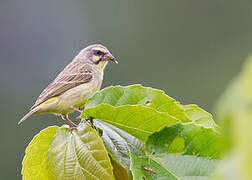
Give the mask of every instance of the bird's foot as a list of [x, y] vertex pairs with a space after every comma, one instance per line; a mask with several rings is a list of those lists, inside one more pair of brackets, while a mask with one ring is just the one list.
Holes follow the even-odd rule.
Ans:
[[77, 125], [69, 119], [67, 115], [62, 115], [62, 118], [67, 121], [70, 125], [73, 125], [71, 126], [76, 128], [77, 126]]
[[77, 124], [76, 124], [69, 119], [66, 121], [70, 124], [71, 124], [72, 127], [76, 128], [77, 126]]

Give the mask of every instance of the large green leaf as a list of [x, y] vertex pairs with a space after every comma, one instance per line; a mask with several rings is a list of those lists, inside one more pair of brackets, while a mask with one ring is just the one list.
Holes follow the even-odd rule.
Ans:
[[98, 92], [92, 97], [88, 101], [85, 106], [85, 108], [90, 108], [98, 106], [100, 104], [109, 104], [115, 107], [126, 105], [144, 105], [155, 109], [161, 112], [167, 112], [168, 114], [177, 118], [184, 122], [191, 121], [186, 115], [184, 110], [177, 101], [165, 94], [164, 91], [159, 90], [148, 87], [144, 87], [140, 85], [131, 85], [129, 86], [112, 86], [104, 89]]
[[68, 179], [82, 180], [83, 179], [114, 179], [112, 166], [110, 159], [102, 141], [97, 132], [86, 123], [81, 123], [76, 130], [70, 131], [69, 126], [65, 125], [59, 128], [58, 126], [49, 127], [43, 130], [33, 138], [26, 150], [26, 154], [24, 158], [22, 171], [23, 179], [31, 180], [36, 179], [48, 180], [61, 179], [61, 180]]
[[51, 141], [56, 132], [58, 128], [57, 126], [50, 126], [43, 130], [34, 137], [27, 147], [25, 152], [25, 156], [22, 163], [22, 171], [23, 179], [26, 180], [35, 180], [33, 179], [45, 180], [49, 179], [48, 176], [48, 166], [47, 161], [46, 154], [50, 146]]
[[109, 123], [133, 135], [141, 140], [146, 141], [147, 137], [156, 131], [161, 130], [165, 126], [169, 126], [174, 124], [177, 122], [194, 122], [202, 126], [216, 129], [217, 126], [213, 120], [211, 115], [197, 106], [195, 105], [187, 105], [185, 106], [181, 105], [162, 91], [138, 85], [134, 85], [125, 87], [119, 86], [106, 88], [96, 94], [88, 100], [86, 107], [82, 114], [82, 118], [91, 117], [96, 118]]
[[110, 159], [101, 139], [98, 134], [97, 131], [90, 127], [90, 125], [84, 123], [79, 125], [77, 130], [73, 130], [71, 134], [69, 127], [65, 125], [58, 129], [56, 135], [54, 136], [47, 154], [48, 162], [49, 169], [51, 174], [53, 174], [55, 179], [62, 179], [60, 180], [69, 179], [104, 179], [108, 180], [110, 179], [114, 179], [113, 173], [113, 169], [111, 164]]
[[138, 155], [143, 154], [144, 148], [144, 143], [135, 137], [112, 125], [97, 119], [94, 120], [94, 125], [98, 128], [102, 130], [102, 134], [101, 137], [103, 141], [106, 148], [113, 160], [119, 164], [127, 170], [128, 170], [129, 175], [130, 174], [129, 170], [130, 164], [129, 152], [133, 152]]
[[218, 161], [205, 158], [193, 156], [186, 155], [170, 154], [164, 154], [156, 156], [137, 156], [132, 153], [131, 158], [132, 164], [131, 169], [135, 180], [141, 179], [156, 180], [160, 179], [165, 180], [176, 180], [180, 179], [185, 180], [206, 180], [211, 179], [212, 175]]
[[190, 122], [192, 121], [198, 124], [200, 124], [206, 127], [210, 127], [215, 128], [217, 127], [213, 119], [212, 120], [212, 115], [200, 108], [196, 105], [188, 105], [184, 106], [179, 103], [172, 98], [165, 94], [164, 91], [159, 90], [148, 87], [144, 87], [140, 85], [132, 85], [128, 86], [112, 86], [104, 89], [98, 92], [92, 97], [88, 101], [85, 108], [93, 108], [101, 104], [109, 104], [115, 107], [126, 105], [144, 105], [152, 108], [160, 112], [165, 112], [183, 122]]
[[166, 127], [160, 131], [153, 134], [149, 137], [146, 146], [147, 152], [152, 155], [155, 155], [165, 153], [180, 153], [186, 155], [192, 155], [205, 157], [210, 158], [220, 158], [222, 150], [220, 145], [221, 137], [218, 133], [211, 128], [206, 128], [202, 126], [198, 125], [194, 123], [180, 123], [172, 126]]
[[84, 118], [91, 117], [96, 118], [109, 123], [121, 129], [138, 138], [143, 141], [147, 140], [148, 136], [157, 131], [161, 130], [163, 127], [173, 125], [180, 121], [167, 113], [159, 112], [152, 108], [141, 105], [125, 105], [117, 107], [114, 107], [108, 104], [102, 104], [92, 108], [87, 108], [83, 111], [82, 116]]

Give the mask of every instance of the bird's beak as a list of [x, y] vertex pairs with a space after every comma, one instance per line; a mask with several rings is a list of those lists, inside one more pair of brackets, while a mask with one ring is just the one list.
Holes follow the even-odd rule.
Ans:
[[114, 63], [118, 64], [118, 62], [115, 58], [111, 53], [106, 53], [108, 54], [104, 55], [103, 60], [107, 61], [111, 60], [110, 61], [116, 62]]

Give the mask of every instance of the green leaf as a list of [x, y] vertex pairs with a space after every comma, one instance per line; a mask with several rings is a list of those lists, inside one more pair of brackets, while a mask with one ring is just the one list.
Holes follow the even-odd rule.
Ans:
[[171, 172], [177, 176], [181, 179], [194, 179], [192, 180], [199, 179], [212, 179], [210, 178], [214, 176], [214, 171], [218, 162], [218, 160], [216, 160], [200, 157], [193, 156], [189, 155], [169, 154], [158, 155], [152, 158], [157, 162], [162, 165]]
[[154, 155], [165, 153], [180, 153], [186, 155], [192, 155], [199, 156], [216, 159], [221, 157], [221, 152], [222, 152], [220, 143], [221, 141], [221, 136], [215, 131], [211, 128], [206, 128], [202, 126], [198, 125], [194, 123], [180, 123], [172, 126], [166, 127], [160, 131], [150, 135], [146, 144], [146, 149], [149, 154]]
[[131, 168], [133, 175], [134, 180], [142, 179], [155, 180], [161, 179], [170, 180], [178, 179], [187, 180], [210, 180], [214, 175], [214, 171], [218, 161], [200, 157], [186, 155], [170, 154], [164, 154], [157, 156], [140, 156], [142, 157], [137, 156], [132, 153], [131, 156], [132, 165]]
[[50, 148], [47, 154], [49, 168], [52, 175], [54, 175], [54, 179], [62, 179], [60, 180], [69, 179], [114, 179], [112, 166], [110, 162], [110, 159], [101, 139], [98, 134], [97, 131], [92, 128], [87, 123], [83, 123], [79, 125], [77, 130], [73, 130], [71, 134], [69, 127], [65, 125], [58, 129], [56, 134], [53, 139], [51, 143]]
[[134, 152], [135, 154], [139, 155], [144, 153], [144, 143], [135, 137], [112, 125], [97, 119], [94, 120], [94, 125], [98, 128], [102, 130], [102, 134], [101, 137], [107, 150], [109, 153], [112, 159], [126, 169], [130, 175], [129, 169], [130, 165], [130, 161], [129, 154], [130, 152]]
[[111, 86], [102, 90], [98, 92], [92, 97], [88, 101], [85, 106], [85, 108], [92, 108], [97, 106], [101, 104], [109, 104], [115, 107], [126, 105], [144, 105], [151, 108], [155, 109], [160, 112], [167, 112], [171, 116], [173, 116], [181, 121], [185, 122], [192, 121], [186, 115], [184, 110], [177, 101], [165, 94], [164, 91], [159, 90], [148, 87], [144, 87], [137, 84], [138, 85], [122, 86]]
[[50, 146], [51, 141], [56, 132], [58, 128], [57, 126], [50, 126], [43, 130], [35, 136], [29, 144], [25, 151], [25, 156], [22, 163], [22, 171], [23, 179], [28, 180], [32, 180], [36, 179], [43, 180], [47, 180], [48, 178], [48, 166], [47, 161], [46, 154]]
[[87, 101], [85, 108], [93, 108], [101, 104], [109, 104], [114, 107], [126, 105], [143, 105], [154, 109], [160, 112], [165, 112], [177, 119], [178, 119], [182, 122], [190, 122], [192, 121], [196, 123], [206, 127], [217, 128], [217, 126], [212, 118], [212, 115], [200, 108], [196, 105], [187, 105], [183, 106], [178, 102], [164, 93], [164, 91], [159, 90], [148, 87], [144, 87], [140, 85], [132, 85], [128, 86], [112, 86], [104, 89], [98, 92], [92, 97]]
[[133, 174], [133, 179], [136, 180], [162, 180], [177, 180], [179, 179], [161, 164], [150, 158], [144, 156], [140, 157], [137, 156], [133, 153], [130, 154], [131, 158], [131, 168], [130, 168]]
[[152, 108], [141, 105], [125, 105], [117, 107], [114, 107], [108, 104], [102, 104], [92, 108], [86, 108], [82, 114], [82, 118], [93, 117], [101, 120], [111, 124], [121, 129], [138, 138], [143, 141], [147, 140], [148, 136], [157, 131], [161, 130], [163, 127], [173, 125], [180, 121], [171, 116], [167, 113], [159, 112]]

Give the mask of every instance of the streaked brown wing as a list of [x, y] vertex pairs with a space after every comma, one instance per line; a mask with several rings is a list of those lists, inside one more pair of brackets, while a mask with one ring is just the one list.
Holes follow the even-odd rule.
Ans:
[[34, 105], [30, 108], [32, 109], [49, 99], [53, 97], [59, 96], [61, 94], [65, 92], [70, 89], [87, 82], [91, 81], [92, 77], [93, 77], [92, 72], [92, 68], [89, 67], [91, 66], [83, 66], [81, 69], [79, 68], [75, 65], [75, 70], [73, 69], [73, 65], [71, 68], [71, 64], [70, 64], [63, 70], [49, 86], [45, 89], [43, 91], [36, 101]]

